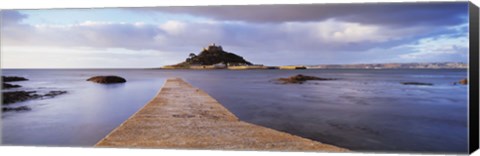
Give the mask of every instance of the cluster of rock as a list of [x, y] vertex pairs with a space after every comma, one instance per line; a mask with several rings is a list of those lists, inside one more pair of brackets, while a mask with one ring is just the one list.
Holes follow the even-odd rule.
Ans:
[[[67, 91], [56, 90], [54, 91], [50, 91], [44, 94], [40, 94], [35, 91], [28, 91], [22, 90], [8, 91], [9, 89], [16, 88], [21, 88], [22, 86], [15, 84], [10, 84], [10, 82], [23, 81], [27, 81], [29, 80], [23, 77], [13, 76], [2, 76], [2, 97], [3, 95], [2, 102], [2, 112], [13, 111], [27, 111], [32, 109], [27, 106], [21, 106], [17, 107], [7, 106], [15, 103], [29, 100], [49, 98], [53, 98], [59, 95], [66, 94]], [[120, 83], [124, 83], [127, 81], [123, 78], [118, 76], [95, 76], [86, 80], [91, 81], [96, 83], [107, 84]]]
[[7, 83], [3, 83], [2, 85], [2, 89], [5, 89], [18, 88], [22, 86], [18, 85], [12, 84]]
[[32, 99], [36, 99], [41, 97], [41, 95], [37, 94], [36, 95], [36, 91], [14, 91], [12, 92], [3, 92], [3, 105], [6, 105], [18, 102], [26, 101]]
[[302, 75], [303, 74], [300, 74], [286, 78], [280, 78], [276, 79], [277, 81], [278, 82], [282, 84], [302, 84], [307, 81], [312, 80], [321, 81], [338, 80], [335, 78], [324, 78], [312, 76]]
[[23, 81], [27, 81], [29, 80], [23, 77], [13, 76], [2, 76], [2, 81], [4, 82], [8, 82]]
[[29, 80], [23, 77], [11, 76], [12, 77], [2, 76], [2, 89], [18, 88], [22, 86], [8, 83], [5, 82], [25, 81]]
[[34, 99], [51, 98], [52, 98], [59, 95], [65, 94], [68, 92], [66, 91], [49, 91], [48, 93], [41, 95], [42, 94], [37, 94], [37, 91], [15, 91], [11, 92], [4, 92], [3, 95], [3, 101], [2, 101], [4, 105], [12, 104], [13, 103], [25, 101]]
[[5, 82], [27, 81], [29, 80], [23, 77], [12, 76], [10, 77], [6, 76], [2, 76], [2, 83], [3, 81], [2, 90], [3, 88], [2, 95], [3, 96], [2, 103], [2, 110], [3, 112], [12, 111], [27, 111], [32, 109], [27, 106], [13, 107], [6, 107], [6, 105], [9, 105], [14, 103], [21, 102], [29, 100], [47, 98], [52, 98], [59, 95], [68, 93], [66, 92], [68, 91], [49, 91], [48, 93], [41, 95], [42, 94], [37, 94], [37, 91], [5, 91], [14, 88], [19, 88], [23, 86], [7, 83]]
[[22, 106], [18, 107], [2, 107], [2, 112], [15, 111], [27, 111], [31, 110], [31, 108], [27, 106]]

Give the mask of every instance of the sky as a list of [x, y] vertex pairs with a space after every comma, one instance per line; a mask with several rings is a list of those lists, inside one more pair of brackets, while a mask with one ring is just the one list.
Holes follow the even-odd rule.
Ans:
[[190, 53], [199, 53], [202, 48], [214, 43], [222, 46], [225, 51], [232, 52], [255, 64], [274, 65], [304, 65], [327, 64], [435, 62], [468, 62], [468, 2], [463, 2], [422, 3], [378, 3], [356, 4], [323, 4], [216, 6], [126, 8], [68, 9], [22, 10], [1, 10], [1, 68], [148, 68], [174, 64], [184, 61]]

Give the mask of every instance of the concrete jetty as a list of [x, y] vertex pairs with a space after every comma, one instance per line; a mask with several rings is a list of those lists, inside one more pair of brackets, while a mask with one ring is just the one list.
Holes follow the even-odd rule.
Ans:
[[241, 121], [218, 102], [202, 90], [195, 88], [181, 79], [177, 78], [170, 78], [165, 83], [157, 95], [147, 104], [104, 138], [97, 143], [95, 147], [116, 147], [159, 148], [192, 149], [219, 149], [242, 150], [271, 150], [294, 151], [331, 151], [336, 152], [348, 150], [334, 146], [325, 144], [297, 136], [249, 123]]

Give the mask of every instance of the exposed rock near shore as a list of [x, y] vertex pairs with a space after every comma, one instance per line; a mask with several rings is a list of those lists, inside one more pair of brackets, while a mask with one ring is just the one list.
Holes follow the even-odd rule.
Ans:
[[32, 109], [26, 106], [21, 106], [19, 107], [2, 107], [2, 112], [18, 111], [28, 111]]
[[48, 93], [43, 95], [43, 97], [48, 97], [52, 98], [59, 95], [65, 94], [68, 92], [66, 91], [52, 91], [48, 92]]
[[406, 85], [419, 85], [430, 86], [434, 85], [432, 83], [428, 83], [418, 82], [401, 82], [401, 84]]
[[461, 84], [466, 85], [468, 84], [468, 80], [466, 78], [461, 80], [457, 83]]
[[105, 84], [120, 83], [125, 83], [126, 81], [126, 79], [122, 78], [122, 77], [110, 75], [111, 76], [95, 76], [88, 79], [87, 80], [87, 81], [91, 81], [97, 83]]
[[26, 81], [29, 79], [23, 78], [25, 77], [11, 76], [2, 76], [2, 80], [3, 82], [7, 82], [22, 81]]
[[36, 99], [41, 97], [41, 95], [36, 94], [36, 91], [16, 91], [12, 92], [3, 92], [3, 105], [6, 105], [18, 102], [26, 101], [32, 99]]
[[35, 91], [15, 91], [11, 92], [4, 92], [2, 93], [3, 97], [2, 102], [3, 105], [8, 105], [13, 103], [36, 99], [42, 98], [52, 98], [59, 95], [65, 94], [68, 92], [66, 91], [51, 91], [43, 95], [37, 94], [37, 92]]
[[[9, 91], [7, 92], [3, 91], [2, 94], [3, 98], [2, 99], [2, 112], [19, 111], [27, 111], [31, 110], [31, 108], [27, 106], [11, 107], [13, 106], [6, 106], [14, 103], [21, 102], [29, 100], [38, 99], [48, 98], [52, 98], [59, 95], [68, 93], [66, 92], [68, 91], [49, 91], [48, 93], [41, 95], [39, 93], [38, 95], [36, 91]], [[29, 80], [23, 77], [11, 76], [2, 76], [3, 83], [2, 85], [2, 89], [18, 88], [23, 86], [12, 84], [6, 83], [4, 82], [25, 81]]]
[[275, 79], [279, 82], [283, 84], [302, 84], [307, 81], [312, 80], [321, 81], [336, 80], [338, 79], [332, 78], [324, 78], [312, 76], [308, 76], [300, 74], [286, 78], [281, 78]]
[[7, 83], [3, 83], [2, 85], [2, 89], [5, 89], [18, 88], [22, 86], [18, 85], [12, 84]]

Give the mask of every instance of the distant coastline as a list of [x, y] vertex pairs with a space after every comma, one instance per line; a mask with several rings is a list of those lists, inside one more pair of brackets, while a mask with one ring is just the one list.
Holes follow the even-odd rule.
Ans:
[[362, 64], [331, 64], [309, 65], [296, 65], [276, 66], [254, 65], [233, 66], [229, 66], [225, 67], [212, 65], [192, 65], [188, 68], [183, 67], [179, 68], [174, 67], [170, 66], [158, 67], [149, 67], [127, 68], [2, 68], [2, 70], [135, 70], [144, 69], [157, 70], [164, 69], [168, 70], [177, 69], [175, 70], [182, 69], [188, 70], [193, 69], [193, 70], [212, 69], [222, 69], [235, 70], [268, 69], [468, 69], [468, 63], [454, 62], [433, 62], [431, 63], [380, 63], [370, 64], [366, 63]]
[[396, 63], [354, 64], [337, 64], [303, 65], [293, 65], [271, 66], [266, 66], [262, 64], [254, 64], [238, 55], [230, 52], [224, 51], [223, 47], [214, 43], [213, 43], [208, 46], [203, 48], [199, 54], [191, 53], [189, 55], [184, 61], [173, 65], [167, 65], [158, 69], [201, 69], [199, 70], [208, 69], [220, 69], [241, 70], [264, 69], [282, 69], [287, 70], [310, 69], [464, 69], [468, 68], [468, 64], [460, 62], [445, 62], [423, 63]]
[[309, 69], [466, 69], [468, 68], [468, 64], [459, 62], [436, 62], [432, 63], [387, 63], [365, 64], [341, 64], [319, 65], [313, 65], [305, 66]]
[[454, 62], [436, 62], [434, 63], [390, 63], [360, 64], [335, 64], [313, 65], [298, 65], [276, 66], [252, 65], [230, 66], [220, 65], [222, 64], [214, 65], [192, 65], [187, 68], [183, 67], [182, 68], [178, 68], [170, 66], [167, 66], [159, 68], [152, 68], [155, 69], [195, 69], [199, 70], [204, 69], [219, 69], [240, 70], [263, 69], [283, 69], [287, 70], [310, 69], [468, 69], [468, 63]]

